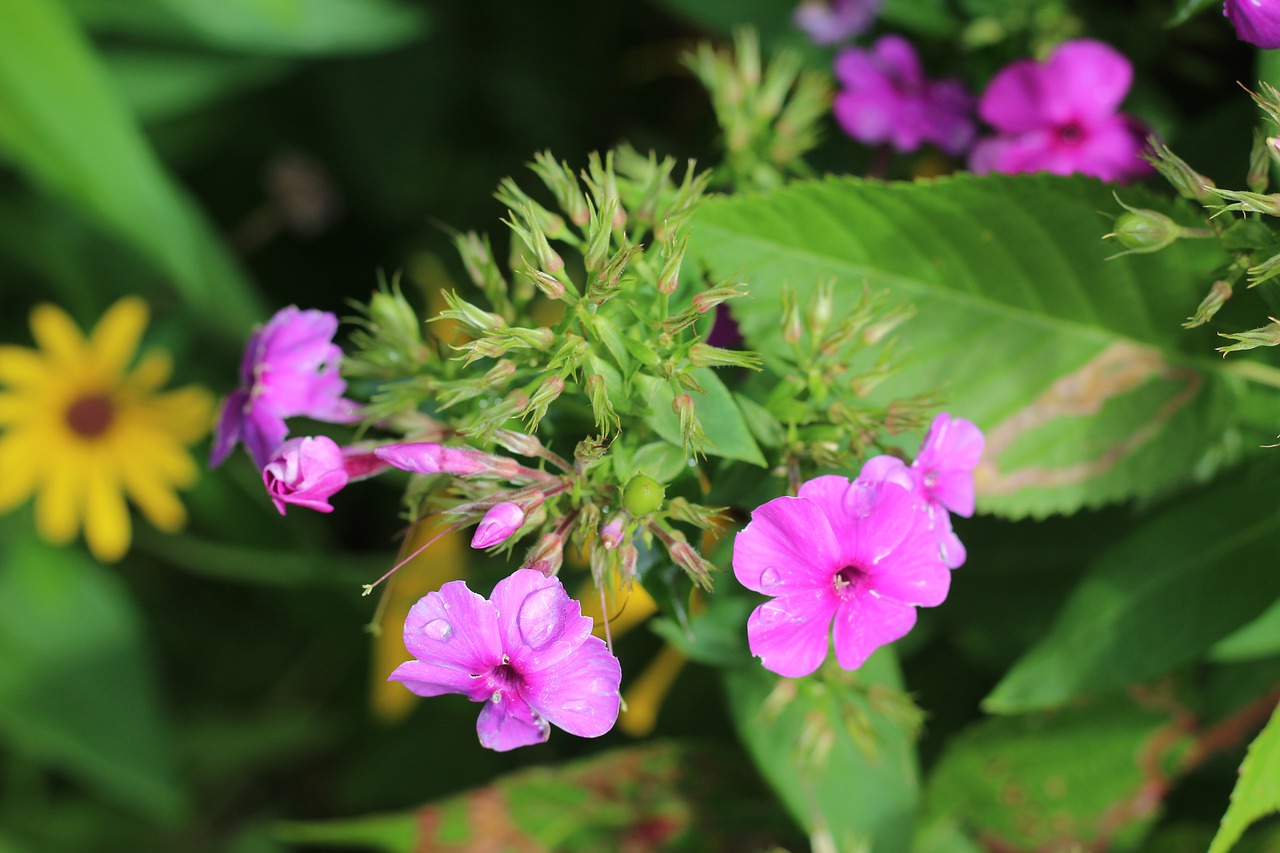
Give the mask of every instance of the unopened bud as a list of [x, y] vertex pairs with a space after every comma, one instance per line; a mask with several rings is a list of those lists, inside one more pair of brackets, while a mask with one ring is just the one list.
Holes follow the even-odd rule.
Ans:
[[710, 575], [715, 569], [714, 565], [705, 559], [686, 541], [675, 541], [668, 546], [668, 552], [673, 561], [684, 570], [697, 585], [708, 592], [712, 587]]
[[1104, 236], [1114, 239], [1129, 251], [1121, 254], [1136, 253], [1151, 253], [1167, 247], [1181, 237], [1184, 229], [1167, 216], [1153, 210], [1128, 208], [1116, 218], [1113, 232]]
[[1271, 323], [1264, 327], [1240, 333], [1219, 333], [1222, 337], [1237, 341], [1235, 344], [1217, 348], [1224, 356], [1230, 352], [1253, 349], [1259, 347], [1268, 347], [1280, 345], [1280, 322], [1277, 318], [1271, 317]]
[[1266, 190], [1270, 181], [1269, 173], [1271, 160], [1268, 143], [1264, 133], [1259, 130], [1255, 129], [1250, 153], [1249, 166], [1246, 178], [1246, 183], [1250, 190], [1261, 193]]
[[624, 529], [622, 518], [614, 518], [601, 529], [601, 542], [604, 548], [608, 550], [612, 550], [616, 549], [623, 539]]
[[673, 294], [678, 288], [680, 272], [688, 241], [687, 235], [679, 243], [665, 260], [659, 275], [657, 285], [659, 292], [666, 294]]
[[534, 284], [543, 295], [552, 300], [558, 300], [562, 298], [565, 292], [564, 283], [550, 273], [529, 267], [524, 273]]
[[1144, 154], [1145, 158], [1160, 172], [1182, 197], [1202, 203], [1212, 200], [1212, 191], [1215, 185], [1211, 179], [1193, 170], [1189, 165], [1153, 136], [1148, 138], [1150, 153]]
[[510, 502], [503, 502], [495, 505], [484, 515], [476, 530], [471, 543], [472, 549], [484, 549], [504, 542], [519, 530], [525, 519], [525, 512], [517, 504]]
[[761, 370], [761, 357], [756, 353], [748, 351], [730, 350], [712, 346], [698, 341], [692, 345], [688, 352], [689, 361], [696, 367], [740, 367], [755, 370]]
[[506, 326], [506, 322], [500, 315], [485, 311], [461, 298], [455, 291], [441, 291], [449, 307], [432, 318], [433, 322], [448, 319], [455, 319], [474, 334], [482, 334], [502, 329]]
[[834, 314], [834, 281], [828, 281], [819, 284], [811, 298], [808, 305], [807, 317], [809, 329], [815, 338], [821, 338], [830, 324]]
[[496, 362], [480, 379], [478, 383], [483, 389], [488, 390], [495, 388], [503, 384], [514, 375], [516, 368], [515, 364], [511, 360], [503, 359]]
[[522, 414], [529, 422], [529, 430], [536, 430], [537, 426], [544, 417], [549, 406], [564, 392], [565, 382], [558, 376], [553, 375], [544, 379], [530, 397], [528, 404]]
[[543, 446], [539, 439], [531, 435], [511, 430], [499, 429], [494, 432], [494, 440], [505, 449], [510, 452], [527, 457], [537, 457], [542, 453]]
[[1266, 194], [1225, 190], [1213, 188], [1208, 190], [1213, 196], [1235, 203], [1227, 204], [1210, 202], [1209, 206], [1218, 208], [1222, 210], [1236, 210], [1274, 216], [1280, 216], [1280, 194]]
[[706, 313], [720, 304], [729, 300], [746, 296], [748, 292], [748, 285], [744, 282], [731, 283], [733, 284], [718, 285], [695, 295], [692, 300], [692, 308], [700, 313]]
[[524, 567], [536, 570], [549, 577], [557, 574], [563, 563], [564, 540], [562, 536], [554, 532], [545, 534], [536, 546], [528, 552], [524, 561]]
[[803, 336], [803, 323], [794, 290], [785, 287], [782, 294], [782, 313], [783, 331], [782, 336], [784, 341], [790, 344], [797, 344]]
[[642, 516], [647, 515], [661, 508], [665, 493], [665, 485], [644, 474], [637, 474], [630, 479], [624, 488], [622, 498], [622, 506], [633, 516]]
[[1227, 281], [1219, 280], [1213, 283], [1209, 292], [1204, 298], [1193, 315], [1182, 325], [1186, 328], [1193, 328], [1202, 325], [1210, 320], [1232, 295], [1233, 291], [1232, 287]]
[[705, 433], [696, 414], [696, 408], [690, 394], [680, 394], [674, 398], [672, 407], [678, 418], [681, 436], [686, 457], [692, 457], [703, 451], [707, 441]]
[[599, 374], [594, 374], [586, 378], [586, 388], [592, 409], [596, 427], [605, 433], [618, 430], [621, 426], [621, 422], [611, 402], [607, 391], [605, 378]]

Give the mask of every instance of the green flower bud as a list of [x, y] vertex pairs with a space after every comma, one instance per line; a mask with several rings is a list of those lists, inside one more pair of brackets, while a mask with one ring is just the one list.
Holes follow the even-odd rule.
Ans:
[[1129, 208], [1117, 217], [1113, 232], [1107, 236], [1115, 239], [1131, 253], [1148, 253], [1160, 250], [1171, 244], [1181, 236], [1183, 228], [1168, 217], [1153, 210]]
[[632, 516], [642, 516], [647, 515], [657, 510], [662, 506], [665, 492], [665, 486], [647, 475], [637, 473], [626, 485], [623, 490], [622, 505]]

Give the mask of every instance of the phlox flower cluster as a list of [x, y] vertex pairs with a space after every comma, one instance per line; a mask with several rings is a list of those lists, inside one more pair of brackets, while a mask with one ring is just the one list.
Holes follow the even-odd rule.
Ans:
[[966, 553], [951, 529], [949, 511], [970, 515], [974, 507], [972, 472], [983, 453], [983, 436], [974, 424], [942, 414], [935, 419], [915, 462], [909, 467], [896, 457], [880, 456], [867, 461], [856, 480], [829, 474], [803, 483], [795, 497], [783, 496], [754, 509], [750, 523], [736, 536], [733, 553], [734, 576], [747, 588], [771, 597], [754, 610], [747, 623], [749, 647], [766, 668], [784, 676], [799, 677], [813, 673], [825, 660], [833, 637], [838, 664], [847, 669], [858, 669], [875, 650], [904, 636], [916, 623], [916, 607], [942, 604], [950, 588], [950, 570], [964, 562]]

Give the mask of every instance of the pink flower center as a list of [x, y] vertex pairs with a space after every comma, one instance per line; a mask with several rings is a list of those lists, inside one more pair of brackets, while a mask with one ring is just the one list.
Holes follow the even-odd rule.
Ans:
[[1073, 123], [1069, 123], [1058, 127], [1057, 132], [1058, 140], [1063, 144], [1071, 146], [1080, 144], [1085, 139], [1085, 134], [1082, 128], [1077, 124]]
[[847, 598], [859, 587], [863, 585], [867, 577], [867, 573], [856, 566], [851, 565], [844, 568], [835, 574], [833, 582], [836, 593], [842, 598]]
[[519, 690], [523, 683], [520, 674], [510, 665], [508, 656], [504, 655], [502, 664], [494, 668], [488, 673], [487, 682], [494, 695], [502, 694], [505, 698], [519, 697]]

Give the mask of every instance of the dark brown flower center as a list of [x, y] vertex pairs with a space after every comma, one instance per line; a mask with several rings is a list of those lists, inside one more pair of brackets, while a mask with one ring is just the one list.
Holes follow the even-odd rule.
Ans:
[[109, 428], [115, 418], [115, 408], [111, 398], [97, 394], [86, 394], [75, 399], [65, 412], [66, 423], [74, 433], [86, 438], [92, 438], [100, 436]]

